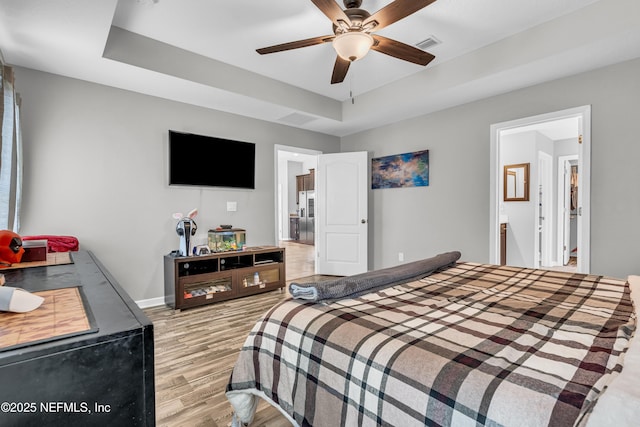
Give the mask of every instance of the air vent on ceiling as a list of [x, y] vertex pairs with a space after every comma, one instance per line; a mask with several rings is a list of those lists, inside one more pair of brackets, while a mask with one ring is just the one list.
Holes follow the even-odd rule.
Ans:
[[426, 39], [415, 44], [417, 45], [414, 45], [420, 49], [425, 50], [426, 50], [432, 47], [441, 43], [441, 41], [434, 36], [432, 36], [434, 35], [430, 36]]
[[299, 125], [297, 126], [303, 125], [317, 119], [315, 117], [295, 112], [290, 114], [279, 119], [279, 121], [289, 124], [294, 125]]

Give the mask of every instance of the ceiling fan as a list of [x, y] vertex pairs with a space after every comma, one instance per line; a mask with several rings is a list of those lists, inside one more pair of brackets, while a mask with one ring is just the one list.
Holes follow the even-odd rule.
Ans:
[[337, 55], [330, 84], [343, 82], [351, 63], [365, 56], [370, 49], [386, 54], [399, 59], [425, 66], [435, 58], [429, 53], [401, 42], [378, 35], [370, 34], [409, 16], [437, 0], [395, 0], [373, 14], [359, 8], [363, 0], [343, 0], [346, 9], [342, 10], [335, 0], [311, 0], [333, 23], [333, 34], [256, 49], [259, 54], [267, 54], [332, 42]]

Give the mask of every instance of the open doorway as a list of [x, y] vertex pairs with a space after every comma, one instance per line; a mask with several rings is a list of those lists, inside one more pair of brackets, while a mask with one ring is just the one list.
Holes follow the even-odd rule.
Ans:
[[[589, 242], [590, 132], [590, 106], [585, 106], [572, 109], [491, 125], [491, 154], [490, 261], [497, 264], [500, 260], [501, 250], [506, 253], [506, 264], [534, 268], [567, 269], [584, 273], [589, 273]], [[530, 165], [530, 177], [529, 182], [531, 197], [526, 201], [505, 201], [503, 195], [503, 167], [512, 163], [525, 163]], [[570, 187], [571, 175], [565, 176], [564, 169], [572, 161], [581, 173], [573, 176], [575, 186]], [[572, 209], [566, 210], [566, 203], [570, 200], [572, 190], [575, 207], [573, 217], [575, 227], [571, 227]], [[507, 230], [505, 239], [500, 239], [501, 226]]]
[[[365, 272], [368, 268], [368, 186], [369, 172], [367, 152], [352, 152], [323, 154], [317, 151], [277, 145], [275, 149], [275, 184], [276, 204], [275, 227], [276, 241], [283, 246], [292, 245], [299, 248], [302, 243], [295, 243], [295, 231], [290, 224], [305, 217], [313, 220], [309, 225], [313, 232], [313, 239], [304, 246], [313, 248], [313, 274], [336, 275], [344, 276]], [[309, 194], [306, 194], [306, 201], [303, 205], [296, 182], [301, 173], [313, 175], [314, 184], [312, 197], [313, 203], [309, 203]], [[287, 250], [287, 280], [294, 278], [293, 273], [289, 274], [291, 251]], [[300, 169], [299, 164], [304, 157], [311, 162]]]
[[316, 207], [315, 198], [315, 182], [314, 171], [317, 167], [317, 156], [323, 153], [319, 151], [281, 145], [275, 145], [275, 182], [277, 206], [275, 230], [276, 240], [280, 246], [287, 248], [286, 279], [290, 280], [315, 274], [315, 211]]
[[557, 249], [559, 254], [561, 254], [563, 266], [577, 266], [578, 252], [577, 242], [578, 198], [578, 188], [579, 176], [578, 155], [564, 155], [558, 157], [558, 230]]

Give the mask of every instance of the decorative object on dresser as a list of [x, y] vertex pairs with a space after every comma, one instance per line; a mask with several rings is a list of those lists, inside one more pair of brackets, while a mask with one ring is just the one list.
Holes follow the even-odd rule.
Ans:
[[20, 263], [25, 251], [22, 245], [22, 238], [16, 233], [9, 230], [0, 230], [0, 268], [6, 268], [16, 263]]
[[[33, 235], [29, 236], [22, 236], [23, 242], [32, 240], [36, 240], [40, 241], [43, 240], [47, 242], [47, 253], [58, 252], [68, 252], [72, 251], [74, 252], [79, 250], [79, 242], [77, 237], [64, 235]], [[28, 247], [25, 243], [24, 248]]]
[[176, 310], [203, 305], [268, 291], [284, 288], [285, 284], [285, 248], [266, 246], [249, 248], [245, 247], [242, 251], [213, 253], [208, 255], [183, 257], [169, 254], [164, 256], [165, 292], [165, 303]]
[[[8, 312], [21, 313], [29, 312], [34, 310], [40, 306], [44, 300], [41, 296], [35, 295], [21, 288], [17, 288], [8, 286], [2, 286], [0, 289], [0, 311]], [[3, 334], [0, 334], [1, 338]]]
[[46, 261], [47, 259], [47, 249], [48, 243], [46, 239], [34, 240], [29, 240], [23, 239], [23, 247], [25, 251], [22, 258], [21, 262]]

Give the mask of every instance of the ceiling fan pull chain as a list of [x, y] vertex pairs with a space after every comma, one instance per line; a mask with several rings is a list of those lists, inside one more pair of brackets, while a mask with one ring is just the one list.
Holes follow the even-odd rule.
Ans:
[[353, 86], [354, 72], [352, 72], [352, 73], [349, 77], [349, 97], [351, 98], [351, 102], [353, 106], [355, 103], [355, 99], [353, 95]]

